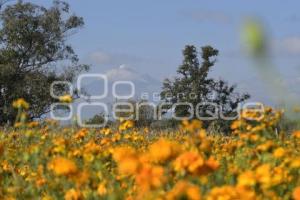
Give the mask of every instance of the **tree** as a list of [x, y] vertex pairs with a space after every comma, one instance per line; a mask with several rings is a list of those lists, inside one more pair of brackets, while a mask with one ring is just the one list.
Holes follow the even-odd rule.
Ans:
[[[227, 115], [230, 115], [237, 107], [239, 103], [244, 101], [250, 97], [248, 94], [240, 94], [235, 91], [236, 87], [235, 85], [231, 86], [226, 82], [222, 80], [215, 80], [208, 77], [209, 72], [214, 65], [216, 61], [215, 57], [218, 56], [219, 51], [210, 46], [205, 46], [201, 48], [201, 53], [202, 63], [200, 64], [198, 57], [198, 52], [195, 46], [191, 45], [187, 45], [183, 51], [184, 60], [177, 70], [178, 76], [173, 79], [175, 80], [166, 79], [163, 84], [161, 95], [162, 101], [173, 104], [178, 103], [189, 103], [193, 105], [194, 111], [193, 116], [196, 117], [198, 112], [202, 116], [208, 115], [207, 110], [215, 109], [208, 105], [201, 105], [197, 111], [197, 104], [206, 102], [215, 103], [223, 107]], [[190, 115], [190, 106], [188, 105], [176, 106], [175, 110], [176, 116], [185, 117]]]
[[[8, 5], [4, 7], [0, 17], [1, 24], [0, 31], [0, 124], [11, 122], [15, 119], [15, 113], [11, 106], [13, 100], [21, 97], [30, 103], [29, 118], [38, 118], [48, 112], [51, 104], [57, 100], [50, 97], [49, 91], [51, 84], [55, 81], [66, 81], [73, 82], [74, 79], [81, 71], [89, 69], [87, 65], [79, 64], [79, 60], [72, 47], [67, 43], [67, 39], [80, 28], [84, 25], [83, 19], [70, 13], [69, 5], [63, 1], [56, 0], [50, 8], [46, 8], [32, 3], [24, 3], [21, 1], [13, 5]], [[59, 87], [58, 94], [66, 92], [64, 87]]]
[[214, 93], [213, 94], [210, 99], [210, 102], [212, 102], [219, 106], [220, 111], [224, 117], [228, 118], [230, 120], [225, 120], [219, 117], [217, 120], [215, 120], [213, 124], [215, 125], [214, 129], [216, 129], [220, 131], [220, 132], [224, 132], [226, 133], [230, 131], [230, 125], [233, 118], [238, 115], [239, 109], [239, 104], [245, 101], [250, 98], [250, 94], [246, 93], [241, 94], [236, 91], [237, 85], [229, 85], [229, 83], [223, 80], [215, 80], [211, 86], [210, 90]]
[[97, 114], [92, 117], [93, 118], [88, 119], [85, 123], [88, 125], [94, 125], [98, 126], [96, 125], [101, 125], [105, 123], [106, 122], [105, 119], [106, 118], [105, 113], [99, 113], [101, 114]]

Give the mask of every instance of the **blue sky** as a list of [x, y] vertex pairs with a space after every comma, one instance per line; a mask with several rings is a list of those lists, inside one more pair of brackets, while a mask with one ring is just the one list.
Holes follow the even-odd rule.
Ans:
[[[229, 82], [239, 84], [241, 90], [248, 91], [258, 98], [262, 98], [265, 92], [256, 72], [253, 66], [254, 62], [244, 54], [240, 40], [240, 33], [241, 27], [247, 17], [256, 17], [265, 25], [272, 48], [272, 64], [282, 72], [288, 85], [293, 86], [299, 82], [300, 68], [300, 16], [299, 12], [300, 2], [295, 0], [249, 0], [245, 1], [231, 0], [222, 1], [216, 0], [205, 1], [201, 0], [153, 0], [149, 1], [133, 0], [122, 1], [110, 0], [90, 0], [86, 1], [68, 0], [74, 13], [83, 17], [85, 21], [85, 27], [72, 37], [70, 41], [83, 62], [92, 65], [92, 72], [104, 72], [123, 64], [129, 66], [138, 72], [148, 74], [160, 80], [175, 74], [176, 70], [182, 59], [181, 51], [186, 44], [193, 44], [199, 47], [208, 44], [220, 50], [218, 61], [210, 76], [225, 78]], [[50, 0], [33, 1], [45, 5], [49, 5]]]

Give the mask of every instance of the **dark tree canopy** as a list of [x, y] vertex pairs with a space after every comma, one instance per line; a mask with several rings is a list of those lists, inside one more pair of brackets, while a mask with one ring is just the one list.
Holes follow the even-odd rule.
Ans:
[[[250, 97], [248, 94], [240, 94], [236, 92], [236, 85], [229, 85], [226, 81], [213, 79], [208, 77], [209, 72], [214, 65], [216, 61], [215, 57], [218, 56], [219, 51], [210, 46], [203, 46], [200, 53], [197, 51], [196, 47], [192, 45], [187, 45], [183, 51], [183, 55], [184, 57], [182, 65], [180, 65], [177, 71], [178, 75], [174, 80], [166, 79], [163, 84], [163, 89], [161, 93], [161, 97], [166, 102], [173, 103], [191, 103], [195, 109], [197, 104], [206, 102], [215, 103], [221, 106], [224, 114], [228, 115], [232, 114], [238, 106], [238, 104], [244, 101]], [[190, 110], [190, 106], [178, 106], [175, 111], [176, 115], [182, 117], [189, 116]], [[196, 118], [196, 112], [200, 113], [200, 116], [206, 116], [206, 111], [212, 109], [209, 107], [203, 106], [198, 110], [194, 109], [194, 115]], [[201, 64], [198, 58], [201, 55], [202, 61]]]
[[0, 29], [0, 124], [11, 122], [14, 120], [15, 114], [11, 105], [13, 100], [23, 98], [30, 103], [31, 107], [29, 113], [31, 118], [35, 118], [41, 116], [49, 111], [49, 106], [56, 100], [51, 98], [49, 92], [51, 84], [55, 81], [68, 81], [72, 82], [76, 75], [83, 70], [87, 70], [88, 66], [79, 64], [78, 58], [72, 47], [67, 42], [68, 38], [84, 25], [83, 19], [70, 13], [69, 5], [61, 1], [54, 1], [52, 6], [48, 8], [31, 3], [25, 3], [19, 0], [16, 4], [3, 6], [1, 11], [0, 20], [1, 24]]

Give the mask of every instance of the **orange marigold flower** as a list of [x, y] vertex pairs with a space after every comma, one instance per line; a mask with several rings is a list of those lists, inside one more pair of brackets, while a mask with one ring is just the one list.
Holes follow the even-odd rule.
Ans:
[[257, 150], [263, 152], [268, 151], [272, 148], [274, 144], [273, 141], [269, 140], [265, 142], [266, 143], [260, 144], [258, 147], [257, 145]]
[[195, 152], [186, 152], [182, 154], [175, 160], [174, 165], [174, 167], [175, 171], [188, 172], [193, 173], [197, 173], [198, 169], [204, 165], [204, 160], [202, 156]]
[[183, 120], [182, 125], [182, 129], [187, 131], [190, 132], [194, 132], [201, 129], [202, 127], [202, 122], [198, 120], [194, 120], [190, 121], [186, 120]]
[[290, 164], [290, 168], [293, 168], [291, 169], [296, 168], [300, 168], [300, 158], [294, 158], [291, 162]]
[[213, 171], [217, 170], [220, 166], [220, 163], [212, 157], [210, 157], [205, 163], [206, 166], [209, 166], [207, 167]]
[[90, 175], [89, 171], [85, 170], [84, 171], [76, 173], [76, 176], [72, 176], [72, 180], [76, 183], [76, 186], [80, 187], [80, 186], [88, 183], [89, 181]]
[[68, 175], [75, 174], [77, 172], [77, 168], [76, 164], [72, 161], [68, 159], [61, 157], [56, 157], [58, 158], [54, 158], [49, 164], [48, 162], [48, 169], [49, 169], [53, 171], [58, 175]]
[[81, 192], [77, 190], [73, 189], [71, 189], [67, 191], [64, 197], [65, 199], [66, 200], [79, 200], [83, 199], [82, 196]]
[[216, 187], [211, 190], [208, 195], [206, 199], [209, 200], [221, 200], [225, 199], [232, 200], [236, 199], [251, 200], [255, 200], [256, 198], [255, 192], [244, 187], [241, 187], [227, 186], [226, 185], [221, 187]]
[[296, 200], [300, 200], [300, 186], [296, 187], [293, 191], [293, 199]]
[[177, 158], [174, 163], [174, 170], [182, 173], [186, 173], [186, 172], [197, 175], [202, 175], [207, 174], [219, 168], [219, 164], [213, 157], [209, 158], [206, 162], [205, 159], [199, 153], [195, 152], [186, 152], [177, 157]]
[[118, 163], [118, 167], [119, 171], [121, 174], [130, 175], [135, 174], [138, 169], [140, 165], [139, 158], [137, 154], [133, 148], [127, 147], [120, 147], [113, 150], [113, 156], [114, 160]]
[[201, 194], [198, 186], [196, 186], [188, 182], [184, 181], [179, 181], [173, 188], [172, 190], [167, 193], [166, 198], [167, 200], [180, 199], [199, 200], [201, 200]]
[[164, 182], [165, 179], [164, 174], [164, 170], [163, 168], [158, 166], [144, 165], [138, 173], [135, 178], [137, 186], [141, 188], [143, 192], [144, 191], [147, 191], [151, 189], [161, 187]]
[[97, 192], [99, 196], [105, 196], [107, 194], [107, 190], [106, 185], [105, 183], [101, 183], [98, 185]]
[[255, 173], [251, 171], [247, 171], [243, 173], [238, 176], [238, 185], [241, 186], [254, 186], [256, 183]]
[[264, 164], [262, 165], [257, 167], [256, 172], [255, 170], [256, 176], [256, 180], [263, 185], [264, 188], [266, 188], [270, 187], [272, 182], [271, 173], [271, 166], [268, 164]]
[[84, 128], [80, 130], [74, 135], [74, 139], [78, 139], [76, 140], [83, 139], [88, 133], [88, 129]]
[[276, 149], [275, 149], [273, 153], [273, 156], [276, 158], [280, 158], [284, 156], [286, 152], [284, 149], [285, 148], [280, 147]]
[[177, 143], [169, 141], [165, 139], [161, 139], [159, 140], [151, 145], [150, 144], [149, 151], [149, 155], [154, 162], [163, 162], [176, 156], [177, 156], [180, 151], [180, 147]]
[[231, 125], [231, 129], [234, 130], [235, 130], [241, 127], [242, 125], [242, 121], [241, 120], [238, 120], [234, 121]]
[[300, 138], [300, 131], [299, 130], [294, 132], [293, 132], [292, 136], [293, 134], [293, 137], [298, 138]]

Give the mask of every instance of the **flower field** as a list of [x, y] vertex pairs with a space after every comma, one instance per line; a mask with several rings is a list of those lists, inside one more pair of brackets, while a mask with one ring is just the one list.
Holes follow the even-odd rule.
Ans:
[[[224, 136], [216, 134], [209, 134], [203, 129], [200, 121], [184, 121], [179, 129], [166, 131], [153, 131], [148, 128], [136, 129], [132, 121], [123, 121], [118, 127], [99, 129], [82, 129], [75, 127], [59, 127], [56, 122], [50, 121], [44, 124], [32, 123], [13, 129], [0, 132], [0, 193], [1, 199], [65, 199], [69, 200], [90, 199], [187, 199], [195, 200], [204, 199], [212, 200], [251, 199], [300, 199], [300, 132], [295, 132], [291, 134], [276, 133], [276, 126], [282, 113], [268, 108], [263, 119], [255, 120], [240, 119], [232, 124], [233, 136]], [[244, 113], [250, 115], [255, 117], [255, 113]]]

